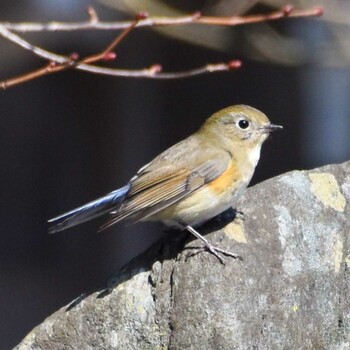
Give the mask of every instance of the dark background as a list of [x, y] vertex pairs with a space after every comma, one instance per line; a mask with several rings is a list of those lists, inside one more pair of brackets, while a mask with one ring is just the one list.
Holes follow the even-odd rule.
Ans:
[[[69, 71], [49, 76], [0, 92], [0, 189], [1, 193], [0, 276], [0, 349], [9, 349], [18, 343], [30, 330], [49, 315], [81, 294], [103, 286], [120, 267], [145, 249], [157, 238], [164, 234], [160, 225], [144, 223], [131, 226], [117, 225], [102, 234], [95, 233], [102, 221], [96, 220], [57, 235], [48, 235], [46, 221], [50, 218], [100, 196], [125, 184], [138, 168], [150, 160], [161, 151], [195, 131], [204, 120], [214, 112], [229, 105], [240, 103], [249, 104], [265, 112], [273, 123], [284, 125], [284, 130], [274, 135], [265, 145], [252, 184], [293, 169], [306, 169], [333, 162], [345, 161], [350, 155], [349, 69], [345, 66], [324, 66], [317, 61], [317, 55], [302, 65], [291, 66], [254, 60], [233, 49], [221, 52], [171, 39], [147, 29], [134, 31], [118, 49], [117, 67], [140, 68], [159, 62], [169, 71], [188, 69], [211, 62], [218, 62], [238, 58], [244, 61], [244, 67], [236, 72], [214, 74], [180, 80], [164, 81], [106, 77], [75, 71]], [[71, 21], [84, 19], [86, 5], [92, 3], [103, 19], [118, 20], [118, 13], [90, 1], [76, 3], [61, 1], [51, 2], [35, 0], [1, 2], [0, 21]], [[84, 54], [94, 53], [108, 44], [116, 34], [108, 32], [79, 32], [75, 33], [30, 33], [23, 36], [35, 44], [66, 55], [74, 51]], [[41, 66], [45, 62], [1, 39], [0, 44], [0, 79], [5, 79]], [[302, 41], [322, 41], [327, 32], [318, 19], [300, 19], [280, 26]], [[244, 34], [246, 27], [232, 30]]]

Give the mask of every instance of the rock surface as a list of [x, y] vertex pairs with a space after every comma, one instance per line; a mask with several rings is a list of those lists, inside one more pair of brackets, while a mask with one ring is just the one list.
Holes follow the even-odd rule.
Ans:
[[273, 349], [350, 349], [350, 249], [349, 245], [350, 223], [350, 161], [339, 165], [331, 165], [309, 171], [294, 171], [269, 180], [249, 189], [237, 207], [245, 213], [245, 220], [236, 219], [219, 230], [215, 221], [200, 230], [209, 232], [206, 236], [212, 243], [241, 255], [243, 262], [228, 257], [224, 266], [213, 256], [205, 251], [189, 258], [190, 247], [199, 246], [199, 241], [188, 241], [188, 235], [181, 233], [174, 234], [153, 246], [148, 252], [132, 261], [112, 280], [108, 291], [95, 293], [53, 314], [26, 336], [16, 349], [85, 349]]

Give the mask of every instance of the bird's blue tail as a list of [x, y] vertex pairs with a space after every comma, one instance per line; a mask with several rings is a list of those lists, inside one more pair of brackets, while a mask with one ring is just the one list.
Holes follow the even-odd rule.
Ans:
[[127, 185], [110, 193], [98, 199], [88, 203], [78, 208], [72, 210], [59, 216], [49, 220], [48, 222], [50, 225], [49, 229], [49, 233], [52, 234], [66, 229], [77, 225], [95, 218], [112, 211], [117, 209], [121, 204], [125, 197], [131, 185]]

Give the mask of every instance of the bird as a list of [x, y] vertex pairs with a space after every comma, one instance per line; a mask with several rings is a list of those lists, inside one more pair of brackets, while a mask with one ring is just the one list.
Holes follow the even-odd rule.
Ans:
[[103, 215], [108, 215], [108, 220], [100, 227], [99, 232], [124, 219], [132, 222], [145, 221], [159, 221], [168, 227], [187, 231], [205, 243], [202, 249], [214, 254], [223, 264], [226, 256], [242, 259], [229, 251], [213, 245], [198, 232], [198, 227], [231, 207], [235, 207], [237, 201], [249, 184], [259, 159], [262, 145], [271, 132], [283, 127], [272, 124], [264, 113], [247, 105], [234, 105], [223, 109], [210, 116], [195, 133], [162, 152], [151, 161], [142, 167], [138, 171], [125, 186], [111, 192], [104, 196], [49, 220], [49, 233], [59, 232]]

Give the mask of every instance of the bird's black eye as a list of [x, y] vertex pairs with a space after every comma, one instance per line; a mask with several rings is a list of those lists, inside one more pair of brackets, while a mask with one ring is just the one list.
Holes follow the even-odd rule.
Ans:
[[242, 119], [238, 122], [238, 126], [242, 129], [247, 129], [249, 126], [249, 122], [247, 120], [243, 119]]

